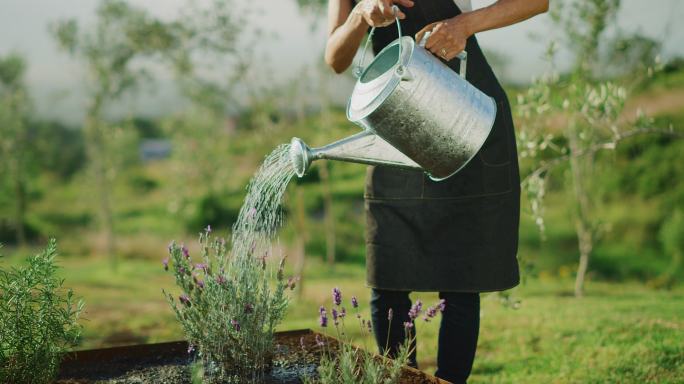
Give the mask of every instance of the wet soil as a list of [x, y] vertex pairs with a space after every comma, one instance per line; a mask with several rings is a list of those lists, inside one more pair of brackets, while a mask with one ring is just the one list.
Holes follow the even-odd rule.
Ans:
[[[74, 352], [67, 355], [63, 361], [57, 383], [62, 384], [92, 384], [96, 383], [119, 384], [163, 383], [174, 384], [191, 383], [191, 374], [193, 357], [188, 355], [186, 341], [165, 343], [140, 345]], [[317, 364], [323, 351], [322, 347], [317, 345], [315, 332], [308, 330], [277, 333], [275, 354], [273, 367], [261, 381], [266, 384], [300, 384], [302, 377], [311, 377], [316, 375]], [[411, 368], [406, 368], [402, 374], [402, 383], [410, 384], [427, 383], [446, 383], [422, 372]], [[335, 350], [339, 344], [336, 339], [326, 337], [326, 347]]]

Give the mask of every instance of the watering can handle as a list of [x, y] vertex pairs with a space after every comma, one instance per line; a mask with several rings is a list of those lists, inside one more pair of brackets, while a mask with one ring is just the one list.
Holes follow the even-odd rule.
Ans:
[[[465, 50], [460, 52], [457, 56], [460, 62], [459, 75], [465, 80], [466, 76], [467, 62], [467, 53]], [[424, 48], [426, 43], [432, 32], [433, 31], [426, 31], [420, 41], [419, 46]]]
[[[354, 70], [354, 76], [358, 78], [361, 76], [364, 70], [363, 66], [365, 61], [365, 56], [369, 45], [372, 40], [373, 35], [375, 31], [376, 27], [372, 27], [365, 44], [362, 53], [362, 55], [357, 66]], [[402, 32], [399, 18], [398, 17], [399, 8], [395, 4], [392, 7], [393, 14], [394, 14], [398, 32], [399, 42], [399, 55], [398, 55], [400, 63], [397, 68], [397, 73], [401, 74], [403, 71], [403, 65], [401, 65], [402, 51], [402, 43], [401, 45]]]

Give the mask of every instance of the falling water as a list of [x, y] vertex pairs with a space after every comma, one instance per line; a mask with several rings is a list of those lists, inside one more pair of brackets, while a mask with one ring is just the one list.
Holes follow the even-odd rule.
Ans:
[[271, 248], [271, 243], [283, 221], [283, 212], [281, 208], [281, 202], [287, 186], [295, 173], [289, 157], [290, 144], [284, 144], [277, 147], [264, 161], [247, 186], [247, 193], [236, 222], [233, 226], [232, 239], [232, 256], [237, 257], [251, 255], [267, 256]]

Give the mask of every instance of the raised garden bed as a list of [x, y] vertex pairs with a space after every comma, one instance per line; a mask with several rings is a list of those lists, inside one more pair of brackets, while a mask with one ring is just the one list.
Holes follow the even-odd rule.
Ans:
[[[183, 341], [137, 345], [80, 351], [68, 353], [65, 357], [61, 367], [57, 382], [61, 384], [92, 383], [185, 383], [191, 383], [191, 365], [194, 359], [188, 353], [188, 343]], [[264, 378], [263, 383], [282, 384], [301, 383], [301, 377], [315, 375], [322, 348], [317, 346], [316, 337], [317, 333], [309, 329], [276, 333], [276, 347], [273, 370]], [[407, 366], [402, 372], [401, 383], [412, 384], [446, 384], [447, 382]], [[328, 348], [336, 348], [340, 343], [335, 339], [318, 334], [320, 338], [325, 338]], [[299, 341], [303, 339], [304, 349]]]

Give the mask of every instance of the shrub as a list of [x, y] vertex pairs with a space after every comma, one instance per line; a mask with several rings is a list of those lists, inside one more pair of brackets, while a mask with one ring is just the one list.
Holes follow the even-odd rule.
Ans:
[[196, 352], [203, 366], [206, 381], [254, 382], [258, 380], [263, 372], [271, 366], [274, 347], [274, 334], [276, 325], [283, 319], [288, 300], [284, 290], [294, 287], [294, 279], [287, 280], [283, 278], [283, 258], [276, 273], [276, 283], [274, 287], [270, 286], [272, 273], [266, 261], [267, 255], [257, 256], [254, 252], [229, 254], [225, 239], [211, 237], [210, 226], [199, 238], [201, 257], [194, 265], [186, 246], [173, 243], [169, 246], [170, 258], [164, 260], [164, 269], [172, 268], [177, 284], [183, 291], [176, 299], [172, 294], [164, 292], [190, 343], [189, 353]]
[[61, 354], [76, 345], [80, 337], [81, 327], [77, 322], [83, 307], [83, 301], [75, 300], [72, 290], [63, 290], [63, 280], [57, 277], [55, 259], [57, 252], [56, 241], [52, 239], [45, 250], [27, 260], [27, 264], [22, 267], [8, 269], [0, 268], [0, 383], [49, 383], [54, 379], [61, 359]]
[[[400, 382], [402, 367], [407, 365], [415, 344], [414, 322], [423, 313], [423, 321], [429, 321], [444, 310], [444, 300], [423, 311], [422, 304], [418, 299], [408, 313], [410, 321], [404, 323], [404, 329], [407, 336], [394, 357], [390, 358], [390, 350], [386, 346], [382, 355], [378, 356], [362, 350], [353, 344], [351, 338], [342, 339], [347, 333], [345, 329], [346, 308], [342, 307], [342, 293], [337, 287], [332, 290], [333, 304], [330, 313], [324, 305], [319, 308], [319, 326], [326, 328], [330, 323], [328, 313], [330, 314], [337, 336], [343, 341], [336, 352], [326, 347], [326, 342], [317, 338], [317, 345], [325, 348], [317, 369], [318, 377], [313, 378], [307, 377], [302, 378], [305, 384], [396, 384]], [[356, 297], [351, 297], [351, 305], [365, 340], [372, 331], [371, 321], [362, 318], [358, 311], [359, 304]], [[388, 314], [388, 321], [393, 322], [393, 313], [391, 307]]]

